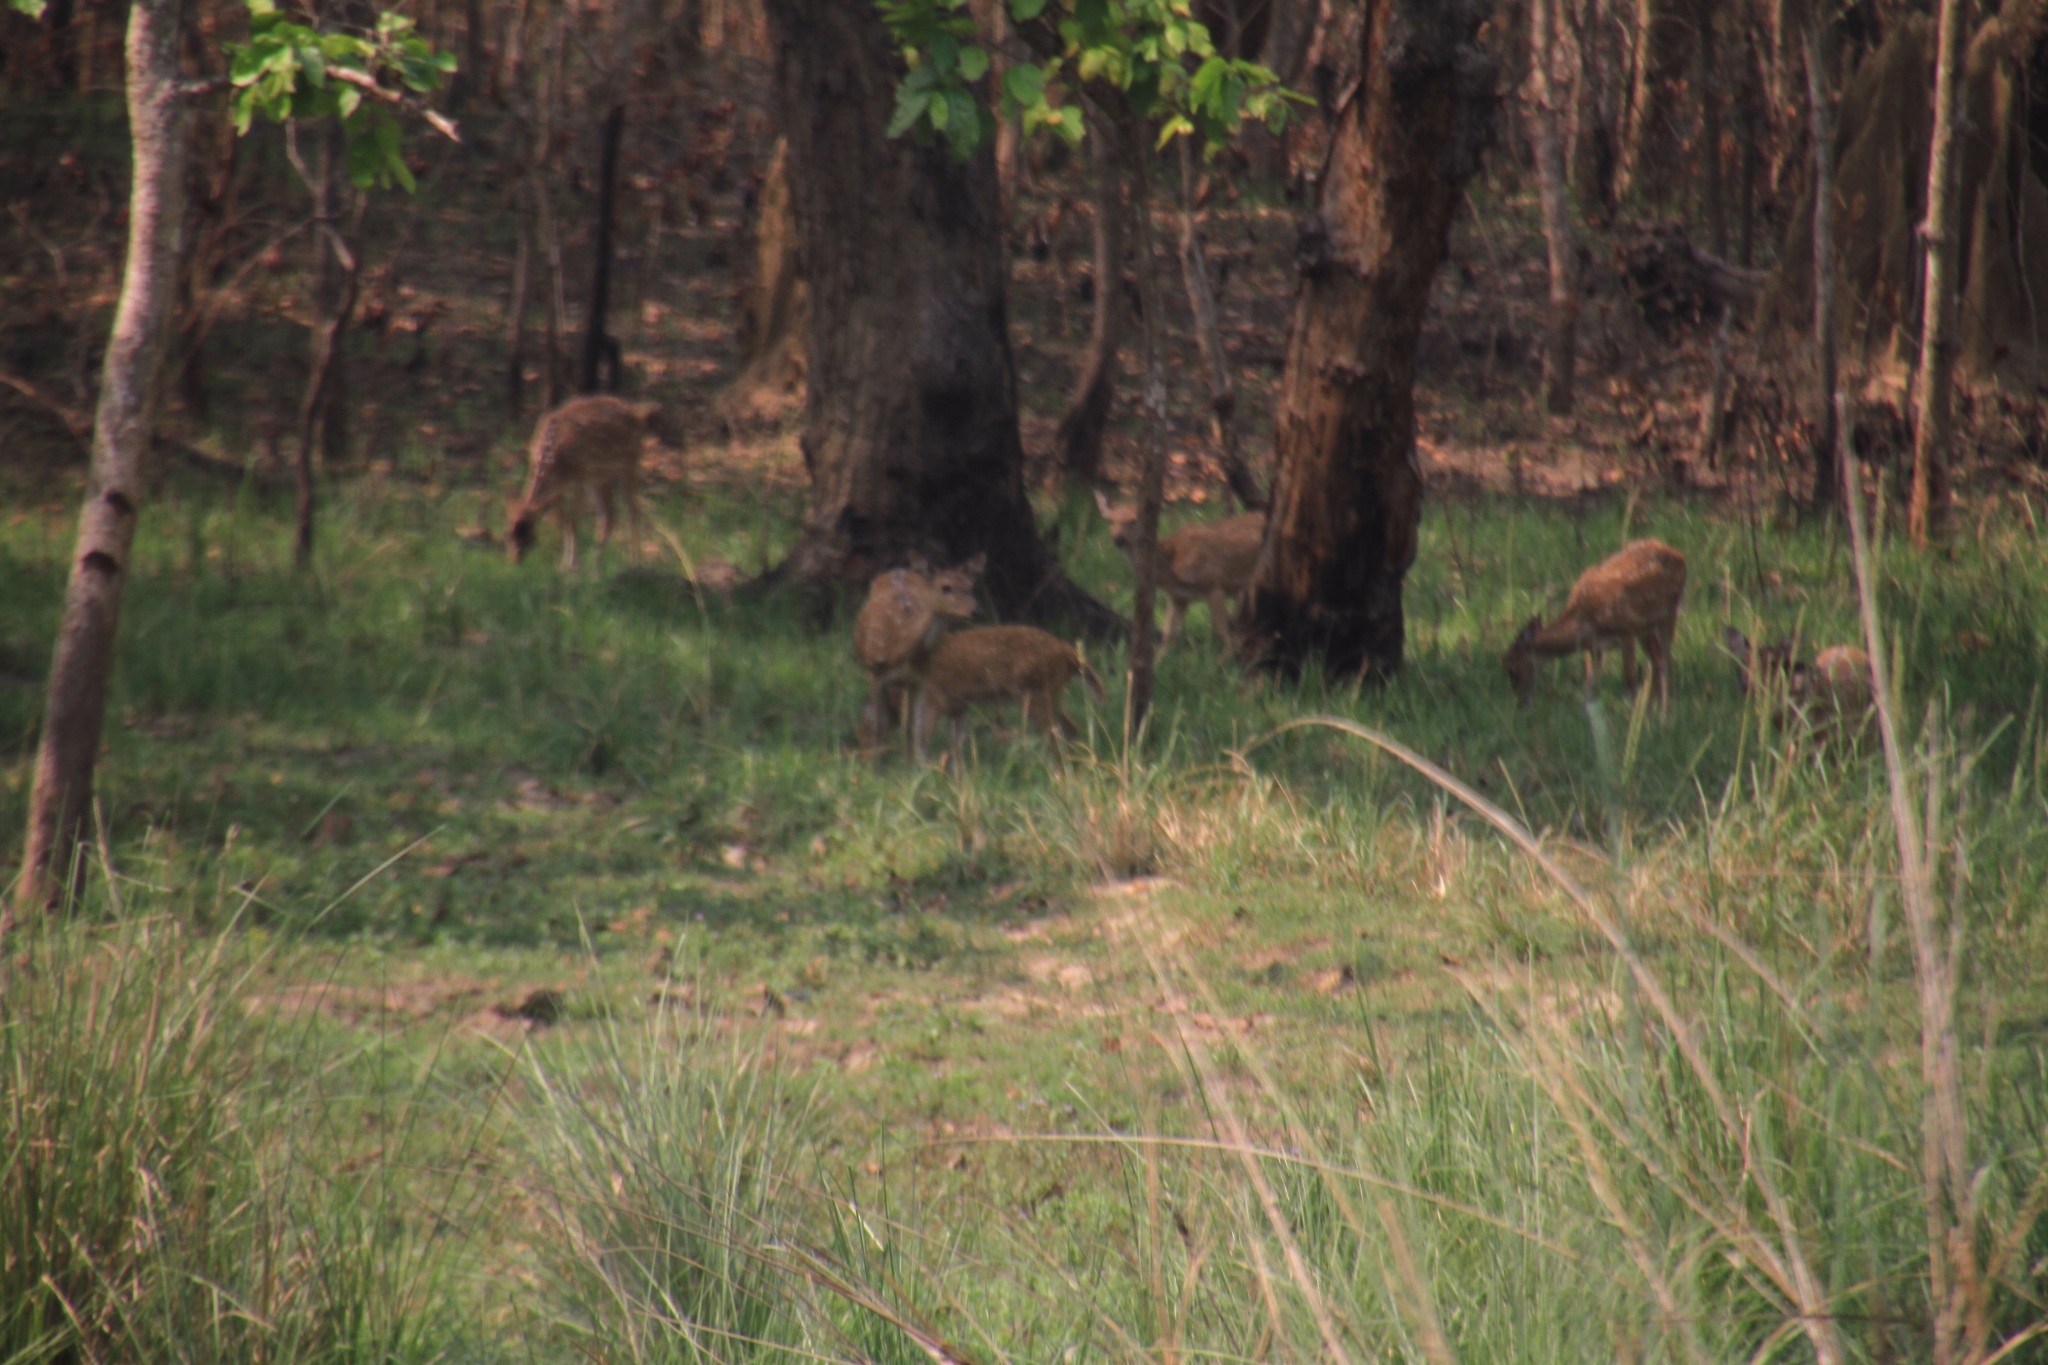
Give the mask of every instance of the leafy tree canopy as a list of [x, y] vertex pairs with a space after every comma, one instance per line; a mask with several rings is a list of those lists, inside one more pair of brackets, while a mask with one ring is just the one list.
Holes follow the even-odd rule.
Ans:
[[1075, 145], [1085, 133], [1084, 109], [1089, 103], [1159, 122], [1159, 147], [1179, 136], [1197, 136], [1211, 153], [1231, 141], [1246, 120], [1262, 121], [1278, 131], [1299, 96], [1283, 88], [1275, 74], [1259, 64], [1221, 55], [1188, 0], [1003, 0], [1018, 41], [994, 93], [997, 109], [988, 108], [976, 93], [994, 58], [964, 0], [877, 0], [885, 21], [904, 50], [907, 68], [889, 131], [894, 136], [920, 129], [945, 138], [958, 155], [968, 156], [993, 134], [997, 113], [1018, 123], [1026, 134], [1044, 129]]
[[[457, 65], [452, 53], [438, 52], [416, 32], [413, 19], [394, 12], [380, 12], [368, 33], [320, 30], [281, 11], [275, 0], [245, 0], [251, 25], [247, 41], [227, 43], [232, 114], [238, 134], [246, 134], [259, 116], [275, 122], [338, 118], [347, 136], [347, 174], [357, 188], [397, 184], [410, 193], [416, 184], [402, 154], [401, 126], [391, 109], [410, 107], [443, 133], [455, 136], [451, 122], [407, 98], [435, 92]], [[8, 0], [16, 10], [39, 19], [47, 0]]]

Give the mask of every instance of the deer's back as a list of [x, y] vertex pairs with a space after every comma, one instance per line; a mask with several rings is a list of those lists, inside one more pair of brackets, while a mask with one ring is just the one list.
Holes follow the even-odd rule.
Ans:
[[1080, 673], [1082, 665], [1077, 652], [1065, 642], [1036, 627], [1016, 625], [971, 628], [948, 636], [935, 646], [923, 675], [925, 686], [942, 711], [956, 711], [966, 705], [1061, 689]]
[[1189, 526], [1161, 539], [1161, 580], [1168, 585], [1200, 592], [1241, 590], [1251, 581], [1264, 531], [1265, 518], [1263, 513], [1248, 513], [1221, 521]]
[[1682, 602], [1686, 581], [1685, 556], [1659, 541], [1639, 539], [1583, 573], [1577, 581], [1556, 624], [1568, 627], [1589, 641], [1634, 637], [1674, 620]]
[[608, 394], [575, 398], [547, 415], [537, 429], [529, 452], [535, 488], [550, 484], [572, 484], [610, 481], [631, 473], [638, 467], [651, 405], [633, 403]]

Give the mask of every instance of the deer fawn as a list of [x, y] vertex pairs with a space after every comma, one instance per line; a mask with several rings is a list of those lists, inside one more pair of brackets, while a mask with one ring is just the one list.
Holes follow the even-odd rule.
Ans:
[[854, 652], [870, 681], [871, 692], [860, 727], [860, 746], [873, 753], [889, 731], [899, 724], [926, 661], [952, 623], [972, 619], [977, 609], [973, 587], [987, 560], [978, 553], [957, 567], [934, 573], [923, 559], [914, 560], [910, 567], [888, 571], [875, 578], [854, 626]]
[[933, 649], [920, 674], [913, 741], [917, 760], [924, 761], [933, 728], [942, 717], [950, 724], [950, 748], [956, 759], [965, 735], [965, 710], [972, 705], [1021, 700], [1025, 722], [1043, 733], [1057, 745], [1062, 732], [1071, 734], [1074, 728], [1059, 706], [1062, 691], [1078, 675], [1099, 700], [1103, 686], [1073, 647], [1046, 632], [1030, 626], [1006, 625], [968, 629], [946, 637]]
[[509, 557], [518, 564], [536, 541], [538, 520], [550, 510], [559, 510], [564, 532], [564, 568], [574, 569], [579, 510], [572, 499], [581, 490], [598, 505], [600, 545], [609, 539], [614, 517], [613, 490], [623, 488], [635, 549], [640, 538], [639, 465], [643, 442], [662, 412], [658, 402], [632, 402], [608, 394], [574, 398], [541, 418], [530, 445], [530, 474], [523, 496], [510, 508]]
[[1650, 661], [1653, 679], [1662, 705], [1669, 709], [1671, 644], [1686, 582], [1686, 561], [1682, 554], [1657, 540], [1634, 541], [1578, 578], [1561, 613], [1548, 626], [1535, 616], [1522, 628], [1502, 660], [1519, 702], [1526, 704], [1533, 693], [1536, 660], [1586, 652], [1586, 696], [1592, 697], [1603, 650], [1617, 645], [1622, 649], [1624, 677], [1631, 688], [1637, 681], [1634, 647], [1639, 640]]
[[[1162, 649], [1172, 641], [1190, 604], [1199, 599], [1208, 603], [1213, 630], [1226, 647], [1231, 646], [1230, 601], [1249, 588], [1263, 538], [1266, 518], [1264, 513], [1248, 513], [1219, 521], [1188, 526], [1158, 539], [1157, 588], [1167, 599], [1167, 613], [1160, 641]], [[1114, 544], [1128, 556], [1133, 553], [1137, 512], [1134, 506], [1113, 507], [1098, 489], [1095, 498], [1101, 515], [1108, 521]]]
[[1874, 712], [1874, 688], [1870, 659], [1859, 647], [1840, 645], [1823, 649], [1810, 663], [1796, 659], [1794, 643], [1788, 640], [1753, 648], [1742, 632], [1731, 625], [1724, 630], [1724, 645], [1735, 659], [1743, 692], [1746, 696], [1767, 685], [1781, 686], [1785, 710], [1798, 715], [1817, 733], [1829, 732], [1836, 720], [1847, 720], [1852, 735], [1862, 732]]

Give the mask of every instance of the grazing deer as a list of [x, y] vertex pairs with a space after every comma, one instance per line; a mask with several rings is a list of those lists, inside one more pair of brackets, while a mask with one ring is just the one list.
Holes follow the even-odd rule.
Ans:
[[1503, 664], [1519, 702], [1526, 704], [1533, 693], [1536, 660], [1585, 652], [1586, 696], [1592, 697], [1603, 650], [1618, 645], [1622, 649], [1624, 678], [1632, 689], [1637, 681], [1634, 647], [1639, 640], [1651, 664], [1653, 679], [1662, 707], [1669, 708], [1671, 644], [1686, 582], [1686, 561], [1682, 554], [1657, 540], [1636, 540], [1579, 576], [1560, 615], [1546, 626], [1538, 614], [1523, 627], [1503, 657]]
[[1724, 629], [1724, 644], [1736, 662], [1743, 693], [1748, 696], [1765, 685], [1781, 685], [1785, 709], [1799, 716], [1817, 733], [1828, 732], [1838, 718], [1851, 721], [1850, 733], [1861, 733], [1874, 712], [1874, 684], [1869, 656], [1858, 647], [1841, 645], [1824, 648], [1810, 663], [1796, 659], [1794, 644], [1788, 640], [1753, 648], [1746, 636], [1732, 625]]
[[870, 700], [864, 710], [859, 736], [863, 751], [876, 752], [887, 733], [902, 721], [906, 703], [913, 697], [919, 672], [952, 623], [972, 619], [977, 609], [973, 587], [987, 560], [979, 553], [957, 567], [935, 573], [923, 559], [875, 577], [854, 626], [854, 653], [870, 679]]
[[631, 540], [636, 549], [640, 538], [639, 463], [645, 437], [652, 431], [662, 409], [658, 403], [629, 401], [608, 394], [577, 397], [546, 414], [537, 425], [530, 447], [530, 474], [523, 496], [511, 506], [507, 549], [512, 562], [519, 563], [535, 543], [540, 517], [558, 508], [564, 531], [564, 568], [575, 568], [576, 528], [580, 513], [573, 499], [580, 492], [588, 495], [598, 506], [600, 545], [609, 539], [614, 517], [613, 490], [623, 488], [629, 516]]
[[917, 760], [924, 761], [934, 726], [943, 717], [950, 725], [950, 749], [957, 758], [965, 734], [965, 712], [969, 706], [1020, 699], [1026, 724], [1038, 729], [1057, 745], [1062, 733], [1071, 734], [1074, 728], [1059, 706], [1062, 691], [1078, 675], [1099, 700], [1103, 686], [1073, 647], [1046, 632], [1031, 626], [1006, 625], [967, 629], [944, 638], [931, 653], [920, 674], [913, 741]]
[[[1157, 590], [1167, 598], [1167, 614], [1160, 641], [1162, 649], [1172, 641], [1190, 604], [1199, 599], [1208, 603], [1213, 630], [1227, 648], [1231, 645], [1230, 602], [1248, 589], [1255, 569], [1266, 523], [1265, 513], [1248, 513], [1214, 522], [1191, 525], [1158, 539]], [[1098, 509], [1109, 524], [1114, 544], [1129, 557], [1134, 551], [1137, 510], [1134, 506], [1113, 507], [1098, 489], [1095, 495]]]

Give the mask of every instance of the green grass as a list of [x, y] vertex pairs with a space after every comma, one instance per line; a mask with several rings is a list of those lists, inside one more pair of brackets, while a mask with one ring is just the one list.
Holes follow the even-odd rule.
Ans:
[[[1911, 966], [1899, 924], [1883, 764], [1764, 725], [1718, 647], [1722, 624], [1826, 644], [1857, 638], [1846, 546], [1830, 527], [1759, 527], [1711, 502], [1613, 502], [1572, 513], [1499, 501], [1431, 508], [1409, 590], [1409, 667], [1384, 690], [1244, 681], [1218, 661], [1202, 612], [1163, 663], [1153, 733], [1136, 757], [1118, 753], [1119, 658], [1089, 651], [1110, 689], [1064, 763], [986, 718], [962, 772], [862, 762], [852, 738], [865, 687], [844, 636], [792, 599], [733, 605], [689, 592], [671, 563], [555, 570], [553, 540], [522, 570], [456, 536], [489, 495], [441, 485], [401, 473], [336, 489], [314, 572], [292, 574], [284, 508], [175, 487], [145, 512], [98, 792], [114, 877], [53, 944], [167, 916], [249, 964], [216, 988], [257, 1042], [224, 1047], [217, 1086], [234, 1170], [297, 1192], [239, 1246], [324, 1237], [328, 1326], [275, 1338], [277, 1358], [528, 1357], [588, 1348], [615, 1359], [739, 1359], [738, 1340], [765, 1357], [920, 1359], [919, 1331], [980, 1359], [1291, 1358], [1434, 1356], [1434, 1330], [1464, 1359], [1799, 1355], [1782, 1298], [1730, 1244], [1745, 1158], [1778, 1171], [1862, 1359], [1925, 1335]], [[1941, 558], [1882, 548], [1879, 596], [1895, 640], [1908, 737], [1941, 762], [1943, 873], [1968, 944], [1961, 1014], [1987, 1207], [2016, 1227], [2041, 1164], [2048, 876], [2041, 702], [2048, 567], [2028, 517], [1994, 507]], [[1577, 570], [1641, 533], [1678, 545], [1692, 565], [1669, 719], [1639, 708], [1611, 672], [1590, 715], [1568, 660], [1517, 710], [1497, 656], [1523, 618], [1557, 607]], [[1615, 915], [1710, 1040], [1709, 1057], [1762, 1125], [1747, 1156], [1697, 1105], [1660, 1029], [1575, 903], [1457, 800], [1343, 734], [1274, 729], [1306, 713], [1361, 722], [1431, 757], [1533, 829]], [[20, 829], [71, 509], [53, 494], [19, 504], [0, 545], [0, 833]], [[798, 508], [713, 476], [656, 508], [694, 558], [757, 566], [785, 544]], [[1128, 576], [1089, 512], [1047, 508], [1080, 581], [1125, 604]], [[2006, 1332], [2040, 1317], [2038, 1232], [2009, 1257], [1995, 1312]], [[1291, 1156], [1259, 1162], [1285, 1237], [1239, 1156], [1125, 1138], [1241, 1139]], [[63, 1025], [12, 1013], [20, 1055], [59, 1055]], [[560, 992], [562, 1021], [526, 1036], [512, 1009], [539, 987]], [[251, 1106], [250, 1058], [289, 1081], [290, 1104]], [[1693, 1326], [1682, 1331], [1653, 1303], [1645, 1253]]]

